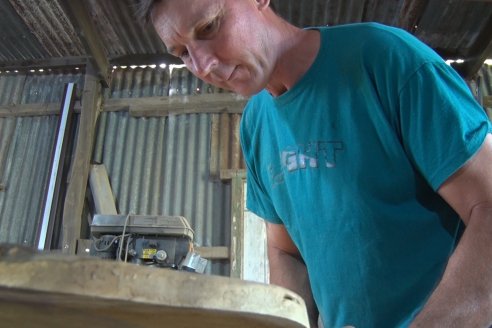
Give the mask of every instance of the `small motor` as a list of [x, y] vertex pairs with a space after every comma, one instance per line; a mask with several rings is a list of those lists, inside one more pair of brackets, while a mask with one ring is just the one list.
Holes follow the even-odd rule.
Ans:
[[95, 215], [91, 227], [91, 232], [93, 240], [90, 251], [91, 255], [106, 259], [112, 259], [144, 265], [203, 273], [208, 261], [192, 250], [194, 233], [185, 217], [177, 216], [117, 215]]

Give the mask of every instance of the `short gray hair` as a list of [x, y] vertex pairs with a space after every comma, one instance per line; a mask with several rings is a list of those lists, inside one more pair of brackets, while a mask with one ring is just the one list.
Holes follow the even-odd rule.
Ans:
[[[152, 13], [155, 7], [155, 5], [164, 0], [138, 0], [136, 1], [135, 10], [135, 15], [138, 21], [143, 24], [145, 25], [151, 23], [152, 19]], [[270, 8], [276, 13], [276, 9], [273, 3], [274, 2], [270, 2]]]
[[145, 25], [151, 23], [152, 17], [152, 13], [154, 9], [156, 4], [162, 1], [163, 0], [138, 0], [136, 1], [135, 10], [135, 16], [139, 22]]

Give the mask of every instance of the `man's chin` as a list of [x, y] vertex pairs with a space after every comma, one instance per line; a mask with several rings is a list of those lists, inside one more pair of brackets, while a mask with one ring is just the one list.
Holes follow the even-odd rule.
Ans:
[[250, 97], [255, 95], [262, 91], [265, 88], [261, 86], [252, 87], [254, 86], [242, 86], [244, 87], [239, 86], [238, 87], [234, 87], [230, 88], [230, 91], [234, 92], [242, 96], [246, 97]]

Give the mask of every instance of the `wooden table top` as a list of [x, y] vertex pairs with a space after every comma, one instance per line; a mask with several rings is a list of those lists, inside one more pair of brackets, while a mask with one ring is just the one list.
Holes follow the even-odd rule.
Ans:
[[16, 247], [0, 246], [0, 326], [20, 328], [98, 327], [117, 328], [161, 327], [186, 328], [190, 327], [217, 328], [228, 327], [241, 328], [245, 327], [302, 328], [309, 327], [305, 304], [299, 296], [284, 288], [223, 277], [204, 275], [172, 270], [144, 267], [133, 264], [89, 258], [39, 253], [32, 254]]

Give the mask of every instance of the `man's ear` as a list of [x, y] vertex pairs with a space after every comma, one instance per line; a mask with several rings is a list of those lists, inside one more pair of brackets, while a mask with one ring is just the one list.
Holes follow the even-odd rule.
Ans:
[[259, 10], [263, 10], [269, 7], [270, 1], [271, 0], [256, 0], [257, 6], [257, 7]]

